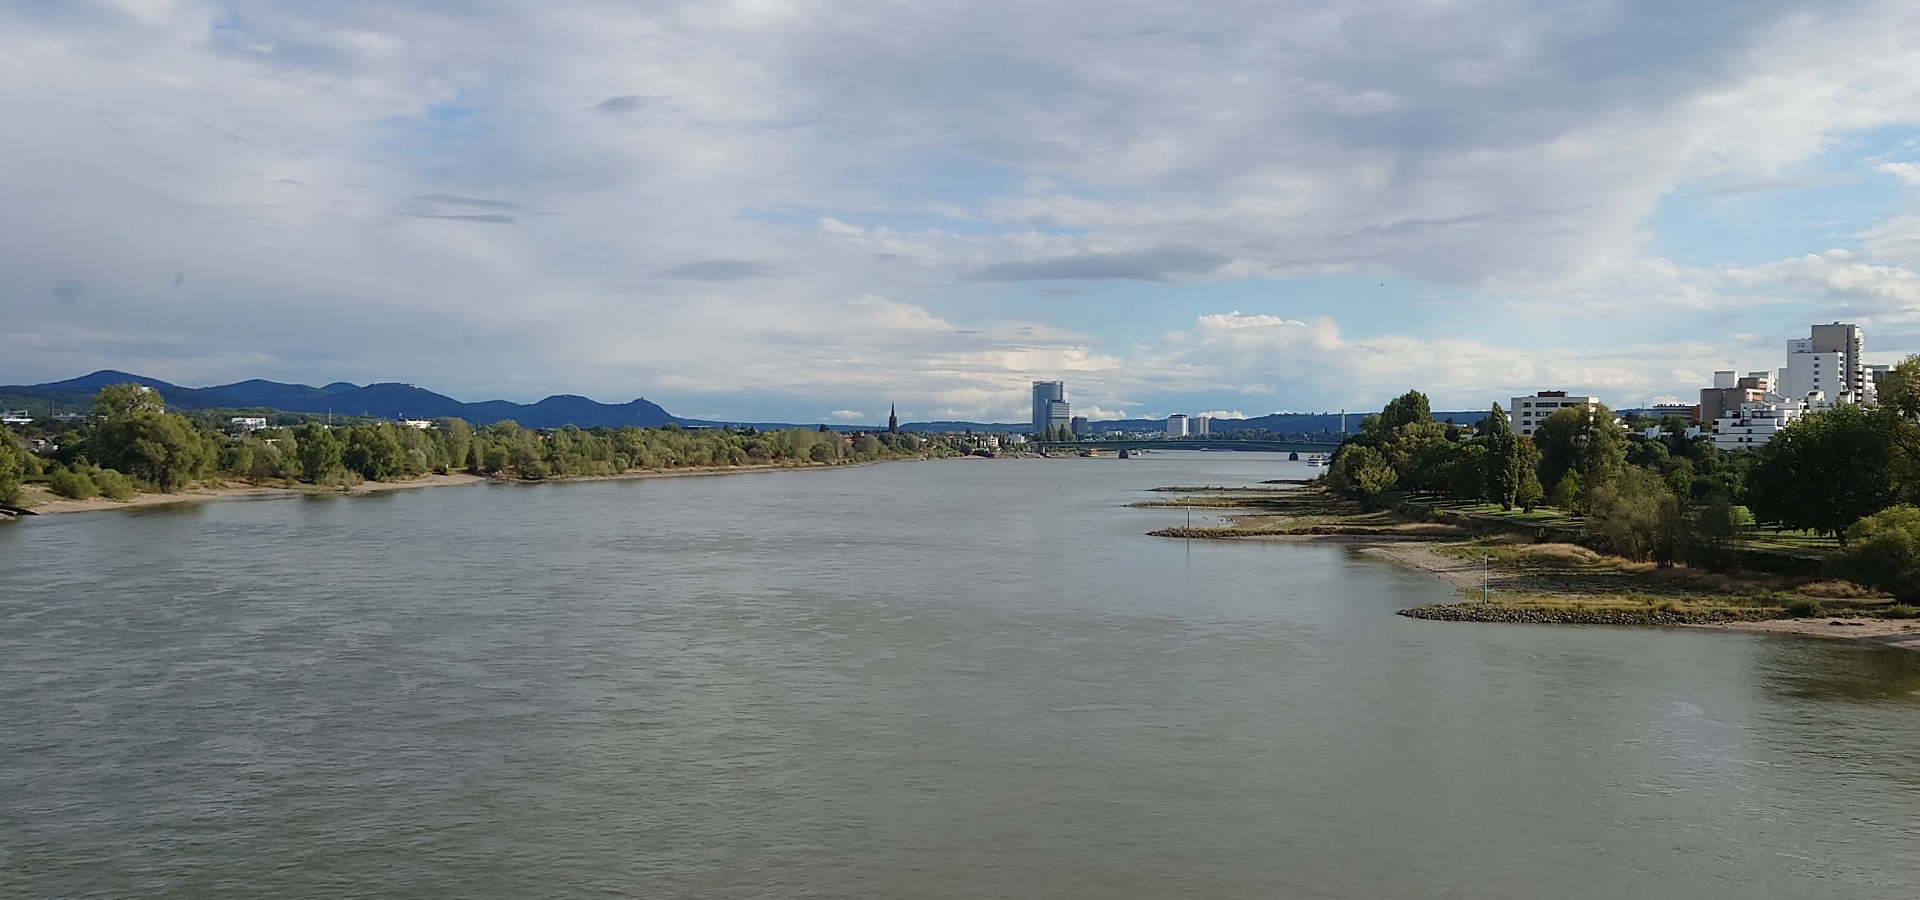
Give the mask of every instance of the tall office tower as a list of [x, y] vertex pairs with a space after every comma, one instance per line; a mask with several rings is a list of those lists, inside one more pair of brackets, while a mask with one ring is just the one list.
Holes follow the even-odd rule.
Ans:
[[1045, 435], [1054, 422], [1056, 403], [1062, 417], [1070, 420], [1070, 412], [1066, 400], [1063, 381], [1033, 381], [1032, 386], [1032, 432], [1037, 435]]
[[[1837, 323], [1812, 326], [1810, 339], [1804, 344], [1798, 341], [1788, 343], [1790, 357], [1797, 352], [1809, 352], [1817, 354], [1840, 353], [1843, 367], [1839, 386], [1841, 390], [1850, 391], [1854, 402], [1865, 400], [1868, 391], [1867, 372], [1863, 357], [1864, 344], [1862, 332], [1858, 325]], [[1839, 400], [1839, 397], [1829, 395], [1828, 400]]]
[[1172, 414], [1166, 421], [1166, 435], [1169, 439], [1188, 437], [1188, 417], [1183, 414]]
[[1190, 422], [1192, 435], [1202, 437], [1210, 436], [1210, 430], [1212, 418], [1206, 415], [1198, 415], [1191, 417]]

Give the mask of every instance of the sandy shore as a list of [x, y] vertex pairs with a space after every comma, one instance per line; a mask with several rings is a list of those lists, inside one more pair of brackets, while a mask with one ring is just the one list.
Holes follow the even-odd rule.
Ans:
[[49, 515], [223, 500], [323, 495], [359, 495], [420, 488], [489, 483], [527, 484], [553, 482], [628, 480], [650, 478], [717, 476], [758, 472], [797, 471], [821, 471], [861, 467], [876, 463], [858, 463], [845, 465], [781, 465], [777, 464], [633, 471], [616, 475], [584, 476], [559, 476], [535, 482], [463, 474], [431, 475], [403, 482], [364, 482], [349, 487], [329, 488], [311, 486], [283, 487], [232, 485], [221, 487], [200, 486], [175, 493], [137, 494], [124, 502], [99, 498], [84, 501], [61, 498], [40, 486], [28, 486], [24, 502], [33, 514]]

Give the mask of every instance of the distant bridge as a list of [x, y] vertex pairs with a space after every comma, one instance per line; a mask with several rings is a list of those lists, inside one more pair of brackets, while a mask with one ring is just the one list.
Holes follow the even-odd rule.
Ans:
[[1117, 452], [1121, 450], [1218, 450], [1272, 452], [1323, 453], [1330, 454], [1338, 448], [1338, 444], [1327, 444], [1191, 438], [1166, 440], [1150, 439], [1103, 440], [1037, 442], [1034, 446], [1041, 451], [1076, 451], [1090, 449]]

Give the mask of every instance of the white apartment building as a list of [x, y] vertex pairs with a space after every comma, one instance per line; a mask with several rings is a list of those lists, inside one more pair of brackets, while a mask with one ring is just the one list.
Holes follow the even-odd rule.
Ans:
[[1177, 438], [1185, 438], [1188, 434], [1188, 417], [1183, 414], [1172, 414], [1166, 421], [1166, 437], [1170, 439]]
[[1193, 416], [1190, 422], [1193, 436], [1203, 437], [1210, 436], [1211, 417], [1206, 415]]
[[267, 419], [263, 417], [232, 417], [229, 424], [238, 431], [247, 432], [265, 429], [268, 425]]
[[1600, 404], [1599, 398], [1587, 396], [1570, 396], [1564, 391], [1543, 391], [1534, 395], [1512, 398], [1508, 413], [1513, 430], [1521, 436], [1531, 436], [1537, 429], [1539, 423], [1563, 408], [1578, 407], [1594, 407]]
[[1713, 440], [1716, 448], [1724, 450], [1750, 449], [1764, 445], [1777, 433], [1806, 412], [1808, 408], [1807, 402], [1770, 393], [1761, 399], [1742, 402], [1737, 408], [1725, 411], [1713, 424]]
[[1810, 349], [1794, 349], [1810, 345], [1811, 341], [1790, 341], [1786, 367], [1780, 370], [1778, 393], [1783, 397], [1802, 400], [1817, 392], [1828, 397], [1841, 397], [1848, 389], [1847, 354], [1843, 352], [1817, 352]]

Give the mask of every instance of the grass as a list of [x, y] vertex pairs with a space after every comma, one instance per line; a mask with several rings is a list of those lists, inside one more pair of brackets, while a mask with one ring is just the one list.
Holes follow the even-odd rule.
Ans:
[[1510, 536], [1434, 546], [1436, 553], [1471, 562], [1486, 560], [1493, 569], [1493, 596], [1497, 604], [1542, 611], [1650, 609], [1683, 617], [1706, 615], [1716, 618], [1769, 618], [1825, 616], [1902, 616], [1886, 595], [1849, 582], [1757, 573], [1718, 573], [1681, 565], [1667, 568], [1599, 553], [1587, 547], [1565, 543], [1523, 543]]

